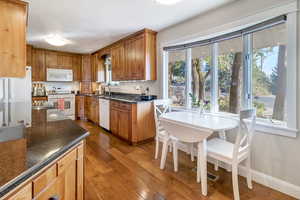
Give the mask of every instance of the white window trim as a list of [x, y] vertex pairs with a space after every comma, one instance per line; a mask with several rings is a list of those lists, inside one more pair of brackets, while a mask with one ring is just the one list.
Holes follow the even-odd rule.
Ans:
[[[287, 23], [286, 21], [288, 35], [287, 48], [287, 56], [288, 54], [287, 63], [288, 68], [287, 73], [287, 95], [287, 114], [287, 118], [286, 123], [278, 124], [274, 124], [267, 119], [258, 118], [256, 128], [257, 131], [265, 133], [290, 137], [296, 138], [298, 132], [297, 125], [297, 85], [296, 87], [297, 79], [297, 43], [294, 41], [297, 41], [297, 12], [295, 11], [287, 14]], [[219, 112], [218, 105], [217, 97], [218, 89], [217, 81], [213, 81], [218, 79], [218, 73], [217, 69], [218, 63], [216, 56], [212, 56], [212, 70], [211, 77], [212, 81], [211, 90], [211, 113], [228, 117], [230, 115], [237, 119], [237, 115], [232, 114], [228, 113], [223, 113]], [[165, 79], [163, 87], [164, 89], [163, 93], [164, 97], [168, 97], [168, 68], [168, 61], [168, 55], [166, 51], [163, 54], [164, 72], [167, 74], [164, 74]], [[249, 42], [251, 36], [244, 36], [243, 38], [244, 44], [243, 46], [248, 53], [251, 48]], [[245, 99], [250, 97], [244, 93], [243, 96], [242, 101], [247, 101], [242, 103], [243, 106], [250, 107], [249, 102], [252, 102], [252, 96], [250, 101]], [[213, 44], [211, 49], [212, 51], [212, 55], [217, 55], [218, 48], [218, 44]], [[191, 55], [191, 49], [187, 49], [187, 62]], [[187, 78], [187, 82], [191, 82], [191, 77], [190, 74]], [[187, 108], [181, 109], [177, 107], [176, 110], [186, 110]], [[244, 67], [251, 63], [244, 63]], [[243, 78], [249, 79], [249, 72], [248, 76]], [[246, 91], [244, 87], [242, 92]], [[191, 73], [191, 71], [189, 68], [188, 72]], [[187, 65], [190, 69], [192, 67]], [[189, 89], [191, 88], [189, 84]], [[249, 92], [249, 87], [247, 89]], [[252, 91], [250, 94], [252, 95]]]

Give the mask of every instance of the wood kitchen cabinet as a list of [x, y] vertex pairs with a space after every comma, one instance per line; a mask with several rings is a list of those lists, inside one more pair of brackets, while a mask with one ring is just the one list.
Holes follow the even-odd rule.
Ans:
[[95, 124], [99, 124], [99, 102], [98, 97], [92, 96], [86, 96], [85, 99], [85, 108], [84, 106], [85, 111], [85, 115], [87, 119], [95, 123]]
[[46, 81], [46, 74], [45, 57], [45, 51], [41, 49], [37, 49], [33, 48], [32, 51], [32, 81]]
[[91, 57], [92, 73], [92, 82], [105, 82], [105, 72], [104, 59], [101, 59], [100, 55], [98, 52], [97, 54], [93, 54]]
[[75, 115], [77, 119], [85, 119], [85, 96], [76, 96], [75, 99]]
[[76, 81], [81, 81], [81, 77], [82, 65], [82, 60], [81, 55], [75, 55], [77, 56], [73, 56], [72, 66], [73, 70], [73, 80]]
[[145, 142], [154, 138], [155, 132], [153, 106], [152, 102], [132, 103], [125, 103], [125, 102], [110, 100], [110, 127], [112, 134], [126, 141], [131, 144], [137, 144]]
[[82, 58], [82, 81], [92, 81], [92, 74], [91, 59], [91, 55], [87, 54], [88, 55], [83, 55]]
[[3, 200], [29, 200], [33, 199], [38, 200], [54, 199], [77, 200], [84, 200], [84, 146], [84, 141], [74, 147], [58, 159], [47, 166], [39, 172], [32, 177], [28, 179], [27, 183], [17, 188], [6, 196]]
[[45, 50], [45, 64], [46, 68], [58, 68], [58, 56], [57, 52], [53, 51], [49, 51]]
[[116, 81], [131, 80], [157, 80], [156, 53], [156, 37], [157, 33], [149, 29], [145, 29], [140, 31], [118, 41], [98, 51], [101, 56], [107, 54], [111, 55], [112, 71], [112, 80]]
[[124, 48], [124, 44], [122, 42], [116, 45], [111, 48], [111, 57], [112, 75], [112, 80], [115, 81], [126, 80], [125, 72], [125, 62], [124, 52], [125, 52]]
[[[131, 139], [131, 106], [130, 104], [126, 104], [119, 102], [113, 101], [111, 102], [110, 117], [111, 115], [110, 122], [111, 132], [116, 135], [122, 138], [122, 139], [129, 140]], [[124, 105], [128, 107], [124, 108]]]
[[126, 41], [125, 44], [125, 75], [127, 79], [132, 80], [142, 80], [144, 79], [145, 67], [144, 56], [145, 52], [144, 43], [145, 38], [144, 33], [140, 35]]
[[0, 30], [0, 39], [1, 43], [0, 48], [0, 56], [1, 64], [0, 77], [25, 77], [26, 57], [26, 33], [27, 15], [28, 3], [22, 1], [16, 0], [0, 0], [0, 23], [1, 21]]

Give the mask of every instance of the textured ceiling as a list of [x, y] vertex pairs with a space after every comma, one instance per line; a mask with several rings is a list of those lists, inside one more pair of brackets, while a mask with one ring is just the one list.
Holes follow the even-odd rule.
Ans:
[[[27, 34], [27, 42], [37, 47], [65, 51], [81, 53], [87, 53], [92, 52], [125, 36], [144, 28], [149, 28], [158, 31], [188, 19], [192, 17], [216, 8], [235, 0], [183, 0], [178, 4], [170, 6], [159, 5], [152, 0], [57, 0], [27, 0], [29, 3], [29, 20]], [[72, 42], [62, 47], [55, 47], [45, 43], [44, 37], [50, 34], [59, 34]]]

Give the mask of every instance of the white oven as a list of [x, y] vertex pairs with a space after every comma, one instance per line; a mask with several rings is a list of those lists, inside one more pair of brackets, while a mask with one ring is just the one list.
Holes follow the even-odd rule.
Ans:
[[[50, 118], [51, 113], [52, 113], [59, 110], [64, 115], [66, 119], [71, 119], [75, 120], [75, 95], [73, 94], [61, 94], [57, 95], [49, 95], [48, 98], [48, 102], [56, 108], [54, 109], [49, 109], [48, 112]], [[63, 99], [64, 104], [64, 108], [63, 109], [59, 109], [58, 107], [59, 103], [58, 102]]]

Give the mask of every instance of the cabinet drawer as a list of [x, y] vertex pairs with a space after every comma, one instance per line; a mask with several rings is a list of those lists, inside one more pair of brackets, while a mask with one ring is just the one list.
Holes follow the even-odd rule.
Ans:
[[63, 177], [57, 177], [47, 188], [47, 189], [42, 192], [36, 197], [33, 199], [38, 200], [50, 200], [55, 199], [60, 200], [64, 199], [65, 195], [64, 181]]
[[131, 104], [127, 103], [119, 102], [115, 101], [111, 101], [111, 104], [112, 108], [122, 110], [131, 110]]
[[120, 109], [125, 110], [131, 110], [131, 104], [125, 103], [120, 103], [119, 106]]
[[30, 184], [32, 183], [28, 184], [25, 186], [20, 190], [12, 196], [4, 200], [31, 200], [32, 198], [32, 184]]
[[72, 162], [76, 161], [77, 155], [77, 149], [75, 149], [73, 150], [60, 160], [57, 163], [58, 175], [65, 171], [66, 168], [71, 164], [72, 164]]
[[34, 197], [36, 196], [50, 184], [56, 178], [57, 174], [56, 166], [55, 164], [48, 169], [42, 174], [40, 176], [33, 180], [33, 193]]

